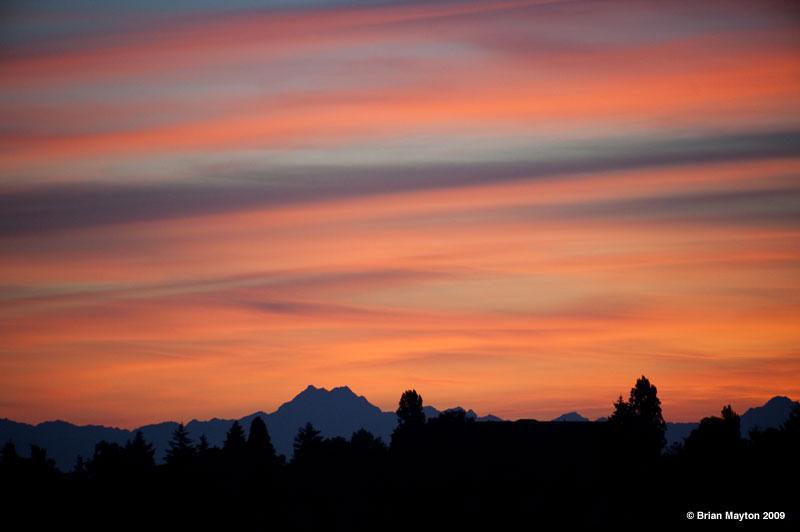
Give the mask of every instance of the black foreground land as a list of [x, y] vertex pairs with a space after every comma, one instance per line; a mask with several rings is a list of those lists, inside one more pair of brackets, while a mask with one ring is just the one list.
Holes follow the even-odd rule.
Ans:
[[402, 395], [397, 413], [400, 422], [388, 445], [364, 430], [345, 438], [324, 438], [309, 423], [296, 436], [293, 457], [288, 461], [275, 453], [266, 424], [256, 417], [247, 431], [235, 422], [221, 448], [190, 439], [183, 425], [175, 432], [165, 464], [155, 464], [153, 447], [139, 434], [125, 445], [100, 442], [92, 457], [78, 462], [72, 472], [59, 472], [42, 448], [32, 447], [30, 458], [19, 455], [12, 441], [4, 446], [0, 463], [0, 481], [3, 521], [16, 529], [77, 528], [85, 530], [141, 529], [146, 530], [392, 530], [427, 529], [533, 530], [554, 525], [584, 529], [614, 526], [645, 529], [708, 527], [708, 520], [687, 519], [687, 512], [752, 512], [759, 520], [723, 520], [717, 524], [761, 530], [797, 527], [800, 432], [800, 411], [796, 410], [781, 428], [752, 432], [747, 440], [740, 437], [740, 417], [729, 407], [723, 407], [720, 417], [705, 418], [682, 446], [665, 449], [664, 423], [656, 388], [642, 376], [625, 401], [620, 397], [608, 422], [474, 422], [461, 411], [449, 411], [427, 421], [422, 411], [422, 398], [412, 389]]

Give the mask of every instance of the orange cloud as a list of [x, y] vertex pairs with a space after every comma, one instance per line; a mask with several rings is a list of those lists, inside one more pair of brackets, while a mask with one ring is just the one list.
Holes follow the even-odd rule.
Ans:
[[[716, 18], [706, 25], [687, 4], [609, 10], [605, 3], [449, 2], [443, 4], [178, 17], [174, 23], [0, 56], [0, 108], [6, 125], [0, 136], [0, 201], [9, 211], [0, 219], [0, 415], [30, 422], [51, 418], [131, 426], [171, 418], [233, 416], [275, 407], [306, 385], [348, 385], [388, 410], [402, 390], [414, 386], [436, 407], [461, 405], [509, 417], [550, 418], [570, 409], [597, 417], [644, 372], [659, 386], [668, 419], [691, 420], [717, 411], [723, 402], [743, 409], [776, 394], [800, 396], [798, 211], [800, 160], [790, 144], [797, 137], [800, 83], [797, 33], [784, 20], [782, 4], [742, 3], [742, 13], [721, 4], [703, 4]], [[755, 148], [739, 140], [759, 135]]]

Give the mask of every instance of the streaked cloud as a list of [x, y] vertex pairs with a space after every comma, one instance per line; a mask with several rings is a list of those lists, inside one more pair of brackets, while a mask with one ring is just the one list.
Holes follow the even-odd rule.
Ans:
[[0, 33], [0, 415], [27, 421], [55, 418], [130, 426], [170, 418], [236, 415], [273, 408], [305, 385], [349, 385], [389, 410], [402, 390], [414, 385], [436, 406], [461, 405], [506, 416], [550, 418], [570, 409], [601, 416], [641, 372], [658, 384], [668, 418], [689, 420], [716, 412], [722, 402], [744, 408], [776, 394], [797, 396], [800, 304], [800, 43], [795, 2], [558, 2], [534, 1], [348, 2], [344, 0], [189, 2], [46, 2], [3, 6]]

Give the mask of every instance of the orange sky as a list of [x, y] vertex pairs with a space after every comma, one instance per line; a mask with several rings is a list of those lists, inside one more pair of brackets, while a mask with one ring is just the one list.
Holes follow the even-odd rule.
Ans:
[[510, 418], [550, 418], [574, 409], [590, 417], [608, 414], [612, 401], [644, 373], [658, 386], [668, 420], [696, 420], [729, 402], [740, 411], [779, 394], [800, 397], [800, 63], [797, 8], [790, 2], [670, 2], [652, 4], [633, 2], [454, 2], [354, 7], [343, 1], [294, 9], [196, 8], [160, 9], [156, 3], [22, 7], [1, 22], [8, 43], [0, 57], [0, 392], [0, 416], [28, 422], [56, 419], [131, 427], [160, 420], [242, 416], [255, 410], [272, 410], [310, 384], [328, 387], [346, 384], [382, 408], [393, 409], [402, 390], [413, 386], [437, 408], [459, 405]]

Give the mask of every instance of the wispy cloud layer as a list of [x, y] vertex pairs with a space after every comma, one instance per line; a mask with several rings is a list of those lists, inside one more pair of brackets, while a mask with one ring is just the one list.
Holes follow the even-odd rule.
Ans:
[[350, 385], [388, 409], [402, 389], [416, 385], [435, 405], [460, 404], [504, 415], [550, 417], [580, 407], [585, 414], [602, 415], [640, 372], [660, 385], [668, 417], [689, 419], [715, 412], [723, 401], [744, 406], [773, 394], [800, 395], [797, 350], [800, 309], [800, 66], [797, 6], [792, 2], [553, 2], [531, 1], [354, 2], [320, 0], [304, 2], [141, 2], [11, 3], [0, 18], [0, 415], [28, 421], [54, 417], [131, 425], [166, 418], [236, 414], [273, 407], [306, 384]]

